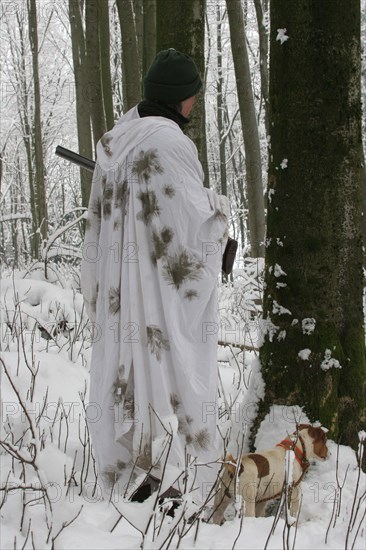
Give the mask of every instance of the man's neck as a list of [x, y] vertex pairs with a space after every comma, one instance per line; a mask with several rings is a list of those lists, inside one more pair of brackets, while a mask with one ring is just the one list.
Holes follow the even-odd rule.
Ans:
[[182, 128], [190, 121], [176, 110], [168, 105], [145, 99], [138, 104], [138, 112], [141, 118], [149, 116], [161, 116], [172, 120], [178, 124]]

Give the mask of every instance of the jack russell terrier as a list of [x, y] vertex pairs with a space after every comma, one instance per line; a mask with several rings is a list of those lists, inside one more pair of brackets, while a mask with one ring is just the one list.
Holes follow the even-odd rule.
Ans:
[[283, 490], [286, 478], [286, 453], [291, 450], [294, 455], [292, 467], [292, 482], [288, 481], [289, 489], [290, 512], [291, 516], [296, 517], [301, 497], [301, 482], [310, 465], [309, 461], [315, 459], [325, 460], [328, 456], [327, 439], [326, 434], [321, 427], [314, 427], [308, 424], [300, 424], [295, 432], [272, 448], [255, 453], [246, 454], [242, 456], [239, 465], [230, 453], [226, 456], [223, 472], [220, 478], [220, 485], [215, 497], [213, 518], [213, 522], [220, 525], [225, 521], [224, 514], [229, 504], [235, 501], [236, 481], [238, 477], [238, 491], [242, 498], [245, 517], [259, 517], [264, 515], [267, 503], [281, 495]]

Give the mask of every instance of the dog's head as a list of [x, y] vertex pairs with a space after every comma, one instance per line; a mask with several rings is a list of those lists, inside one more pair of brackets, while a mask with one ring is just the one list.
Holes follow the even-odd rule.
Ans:
[[308, 458], [316, 458], [322, 460], [327, 460], [329, 453], [327, 445], [327, 437], [325, 431], [320, 427], [314, 427], [309, 424], [300, 424], [298, 427], [298, 433], [304, 438], [307, 443]]

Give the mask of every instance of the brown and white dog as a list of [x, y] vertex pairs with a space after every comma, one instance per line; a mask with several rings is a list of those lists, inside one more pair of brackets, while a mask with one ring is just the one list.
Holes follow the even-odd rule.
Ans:
[[288, 480], [289, 490], [290, 512], [291, 516], [297, 516], [301, 495], [300, 483], [309, 466], [309, 460], [316, 459], [325, 460], [328, 456], [327, 439], [326, 434], [321, 427], [314, 427], [308, 424], [300, 424], [295, 432], [274, 447], [255, 453], [246, 454], [242, 456], [239, 465], [230, 453], [226, 457], [218, 491], [215, 497], [213, 522], [221, 525], [224, 521], [224, 513], [229, 504], [234, 502], [236, 481], [238, 475], [238, 491], [242, 498], [243, 513], [248, 517], [263, 516], [267, 503], [281, 495], [286, 479], [286, 452], [291, 450], [295, 455], [292, 466], [292, 480]]

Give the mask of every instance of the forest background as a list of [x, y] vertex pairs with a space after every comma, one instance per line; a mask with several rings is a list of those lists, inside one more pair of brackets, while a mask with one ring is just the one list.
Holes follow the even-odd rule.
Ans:
[[[204, 78], [204, 93], [200, 94], [188, 132], [196, 144], [205, 170], [205, 184], [229, 197], [231, 210], [230, 235], [240, 241], [238, 266], [250, 258], [266, 257], [262, 362], [264, 378], [273, 392], [268, 394], [261, 418], [271, 402], [299, 403], [298, 393], [314, 395], [303, 403], [311, 416], [329, 426], [332, 434], [357, 447], [356, 431], [350, 428], [355, 416], [365, 419], [365, 403], [362, 394], [366, 369], [362, 305], [362, 241], [366, 232], [363, 213], [366, 186], [361, 134], [365, 135], [366, 115], [361, 110], [361, 98], [366, 102], [366, 65], [364, 52], [366, 31], [365, 1], [352, 0], [349, 7], [339, 0], [302, 0], [295, 5], [288, 0], [233, 0], [223, 1], [183, 0], [87, 0], [52, 1], [18, 0], [2, 4], [1, 127], [2, 136], [0, 173], [2, 189], [0, 219], [2, 265], [11, 268], [37, 266], [37, 262], [63, 261], [76, 266], [81, 256], [84, 211], [88, 203], [92, 175], [55, 156], [55, 146], [61, 144], [93, 159], [96, 143], [113, 122], [141, 99], [141, 80], [157, 51], [172, 46], [192, 54]], [[314, 336], [300, 326], [300, 322], [322, 319]], [[296, 384], [286, 384], [283, 375], [293, 381], [289, 364], [304, 373]], [[351, 368], [335, 371], [345, 361], [351, 362]], [[282, 21], [287, 20], [294, 34], [290, 37]], [[343, 143], [330, 136], [343, 133]], [[339, 111], [346, 113], [344, 120], [337, 119]], [[327, 217], [337, 220], [330, 228]], [[317, 363], [320, 375], [310, 368]], [[283, 208], [285, 216], [274, 214]], [[272, 162], [268, 163], [269, 144]]]
[[[251, 0], [114, 0], [23, 0], [1, 3], [1, 148], [0, 249], [3, 277], [32, 278], [36, 272], [42, 280], [78, 291], [84, 216], [92, 175], [54, 156], [58, 143], [93, 159], [96, 141], [122, 114], [141, 99], [141, 79], [157, 51], [170, 46], [192, 54], [204, 78], [204, 92], [198, 100], [189, 133], [196, 144], [205, 172], [205, 184], [228, 196], [231, 204], [230, 235], [239, 240], [239, 254], [232, 278], [221, 285], [224, 330], [220, 332], [221, 342], [235, 350], [260, 352], [262, 374], [268, 389], [259, 406], [256, 430], [272, 405], [303, 406], [311, 421], [321, 420], [335, 440], [358, 449], [358, 433], [365, 428], [365, 353], [362, 266], [363, 262], [365, 167], [361, 136], [365, 136], [366, 115], [360, 104], [366, 105], [366, 0], [298, 0]], [[67, 329], [66, 314], [55, 313], [52, 331]], [[50, 341], [56, 337], [38, 317], [37, 328]], [[69, 352], [81, 355], [75, 334]], [[253, 291], [247, 295], [248, 280]]]

